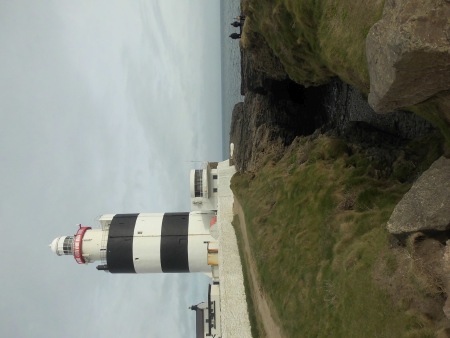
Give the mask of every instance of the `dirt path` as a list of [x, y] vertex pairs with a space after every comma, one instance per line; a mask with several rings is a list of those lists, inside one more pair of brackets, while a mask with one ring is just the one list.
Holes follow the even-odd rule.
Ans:
[[255, 308], [258, 312], [257, 316], [261, 319], [266, 335], [266, 337], [273, 338], [280, 338], [284, 337], [279, 326], [277, 324], [273, 317], [265, 294], [259, 284], [256, 264], [250, 250], [249, 242], [247, 234], [246, 224], [244, 214], [241, 206], [235, 196], [234, 201], [234, 211], [238, 216], [244, 244], [244, 252], [246, 260], [248, 263], [248, 268], [251, 278], [251, 282], [253, 290], [260, 290], [253, 295], [252, 294]]

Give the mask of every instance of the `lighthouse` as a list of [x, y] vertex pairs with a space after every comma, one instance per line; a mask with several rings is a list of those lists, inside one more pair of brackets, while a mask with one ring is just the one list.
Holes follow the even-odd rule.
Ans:
[[74, 236], [63, 236], [55, 238], [50, 245], [51, 250], [58, 256], [68, 255], [73, 257], [78, 264], [97, 263], [97, 269], [114, 273], [178, 273], [201, 272], [207, 274], [214, 279], [218, 279], [217, 255], [218, 251], [216, 219], [218, 187], [217, 182], [218, 177], [217, 163], [206, 162], [201, 169], [192, 170], [190, 176], [191, 212], [165, 213], [105, 214], [99, 218], [101, 227], [97, 229], [79, 224]]
[[[220, 171], [216, 162], [205, 162], [202, 169], [191, 170], [190, 177], [191, 212], [161, 213], [105, 214], [98, 219], [101, 227], [95, 228], [78, 224], [74, 235], [56, 237], [49, 246], [57, 256], [72, 256], [77, 264], [96, 263], [97, 270], [113, 273], [203, 273], [209, 276], [213, 282], [209, 286], [207, 303], [196, 312], [196, 323], [197, 337], [221, 337], [219, 262], [219, 232], [217, 219], [219, 210], [219, 179]], [[225, 173], [229, 171], [230, 165], [225, 165]], [[227, 181], [229, 187], [229, 177]]]
[[108, 271], [112, 273], [145, 273], [198, 272], [211, 273], [211, 262], [208, 262], [208, 253], [216, 247], [216, 240], [210, 233], [210, 227], [215, 223], [215, 211], [195, 211], [193, 212], [169, 213], [109, 214], [101, 216], [99, 220], [101, 225], [100, 229], [79, 225], [74, 236], [63, 236], [54, 239], [50, 245], [52, 251], [59, 256], [66, 255], [72, 255], [78, 264], [84, 264], [98, 262], [97, 269]]

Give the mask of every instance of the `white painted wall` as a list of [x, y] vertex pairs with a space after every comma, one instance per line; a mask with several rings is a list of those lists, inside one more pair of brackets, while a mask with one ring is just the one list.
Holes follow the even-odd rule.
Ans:
[[236, 172], [234, 166], [229, 167], [229, 161], [227, 160], [218, 164], [219, 178], [219, 190], [218, 222], [220, 236], [219, 243], [219, 260], [220, 282], [221, 316], [222, 338], [251, 338], [251, 328], [247, 308], [242, 269], [235, 232], [231, 223], [233, 219], [233, 203], [234, 199], [233, 194], [230, 188], [230, 182], [231, 178]]

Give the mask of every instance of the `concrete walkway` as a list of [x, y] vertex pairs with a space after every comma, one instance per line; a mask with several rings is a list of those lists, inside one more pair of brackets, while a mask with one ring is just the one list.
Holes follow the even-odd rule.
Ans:
[[242, 269], [235, 232], [231, 223], [234, 215], [233, 209], [234, 197], [230, 187], [230, 182], [231, 178], [236, 172], [234, 166], [229, 166], [229, 160], [218, 163], [218, 190], [219, 198], [218, 215], [217, 219], [219, 231], [219, 272], [220, 278], [221, 316], [222, 338], [251, 338], [251, 328], [248, 314]]

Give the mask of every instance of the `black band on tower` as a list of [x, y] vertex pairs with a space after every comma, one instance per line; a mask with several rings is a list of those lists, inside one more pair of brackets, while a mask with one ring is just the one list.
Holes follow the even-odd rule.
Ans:
[[163, 272], [189, 272], [188, 247], [188, 237], [189, 217], [189, 213], [166, 213], [163, 217], [161, 233], [161, 240], [160, 253], [161, 267]]
[[108, 268], [111, 273], [136, 273], [133, 261], [133, 237], [136, 221], [139, 214], [116, 214], [113, 218], [109, 229], [107, 249], [107, 264]]

